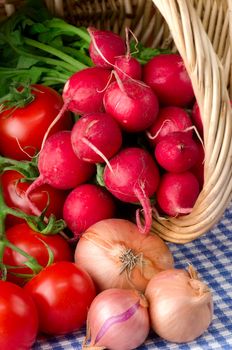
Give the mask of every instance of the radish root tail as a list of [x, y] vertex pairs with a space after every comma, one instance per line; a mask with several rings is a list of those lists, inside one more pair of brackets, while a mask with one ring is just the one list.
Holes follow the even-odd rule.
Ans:
[[152, 223], [152, 210], [150, 200], [147, 196], [142, 186], [141, 185], [134, 189], [134, 192], [140, 203], [142, 207], [143, 215], [144, 213], [144, 221], [145, 219], [144, 225], [142, 224], [140, 216], [141, 209], [136, 210], [136, 221], [139, 231], [143, 234], [148, 234], [151, 229]]

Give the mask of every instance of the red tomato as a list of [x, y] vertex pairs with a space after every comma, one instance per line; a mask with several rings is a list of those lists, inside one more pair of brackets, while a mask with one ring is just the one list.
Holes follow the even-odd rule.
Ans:
[[[29, 207], [28, 202], [25, 198], [25, 192], [30, 185], [30, 182], [19, 182], [20, 179], [24, 178], [24, 176], [18, 172], [14, 170], [8, 170], [3, 172], [0, 179], [1, 179], [4, 200], [7, 205], [12, 208], [17, 208], [29, 215], [33, 214]], [[49, 199], [49, 204], [46, 213], [47, 218], [53, 213], [57, 219], [62, 218], [62, 214], [63, 206], [65, 200], [67, 196], [67, 192], [60, 190], [54, 188], [46, 184], [41, 186], [37, 189], [31, 192], [29, 197], [33, 204], [41, 211], [46, 207]], [[9, 227], [19, 223], [23, 223], [23, 220], [12, 215], [8, 215], [6, 221], [6, 227]]]
[[87, 313], [91, 303], [96, 295], [96, 292], [94, 284], [88, 273], [71, 262], [58, 262], [49, 266], [43, 270], [25, 285], [24, 289], [30, 292], [36, 304], [39, 316], [39, 328], [42, 332], [55, 335], [68, 333], [79, 329], [85, 324], [87, 317]]
[[[48, 127], [57, 115], [63, 104], [62, 96], [52, 88], [41, 85], [31, 85], [36, 89], [32, 89], [32, 93], [35, 97], [33, 101], [24, 107], [12, 108], [1, 113], [0, 114], [0, 152], [3, 156], [18, 160], [27, 159], [31, 159], [19, 148], [21, 147], [31, 156], [35, 155], [35, 152], [40, 149], [41, 143], [44, 135]], [[65, 129], [70, 129], [72, 125], [72, 122], [70, 113], [65, 113], [61, 119], [52, 129], [50, 134], [54, 133], [57, 131]]]
[[30, 350], [35, 341], [38, 331], [38, 314], [34, 302], [28, 292], [10, 282], [0, 281], [0, 349], [11, 350]]
[[[61, 261], [73, 261], [73, 254], [71, 248], [68, 243], [64, 238], [57, 234], [53, 235], [44, 235], [34, 231], [26, 223], [22, 223], [14, 226], [5, 231], [5, 235], [7, 240], [14, 245], [27, 253], [37, 259], [38, 263], [44, 267], [47, 265], [49, 257], [48, 250], [45, 244], [47, 244], [51, 250], [53, 254], [54, 258], [54, 262]], [[4, 251], [3, 262], [4, 264], [14, 266], [23, 266], [22, 268], [10, 269], [8, 270], [7, 279], [15, 283], [22, 285], [24, 281], [23, 279], [12, 274], [10, 272], [19, 273], [23, 273], [32, 274], [32, 270], [24, 265], [23, 264], [27, 259], [26, 257], [8, 247], [6, 247]]]

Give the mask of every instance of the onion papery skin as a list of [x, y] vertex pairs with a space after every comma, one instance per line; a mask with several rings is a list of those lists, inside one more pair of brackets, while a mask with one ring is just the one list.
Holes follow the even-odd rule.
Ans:
[[145, 291], [145, 295], [149, 303], [149, 311], [151, 323], [151, 327], [156, 334], [168, 341], [178, 343], [183, 343], [193, 341], [204, 333], [211, 323], [213, 316], [213, 303], [212, 294], [206, 284], [198, 279], [196, 272], [191, 266], [189, 272], [179, 269], [172, 269], [160, 272], [150, 280]]
[[134, 349], [141, 345], [147, 338], [150, 328], [150, 324], [148, 310], [148, 304], [144, 296], [135, 290], [113, 288], [104, 291], [98, 294], [93, 301], [88, 312], [87, 323], [87, 341], [89, 344], [84, 346], [83, 349], [99, 349], [122, 350], [129, 350]]
[[110, 288], [136, 289], [143, 292], [148, 282], [154, 275], [163, 270], [172, 268], [174, 263], [172, 254], [168, 247], [158, 235], [153, 234], [141, 235], [136, 224], [124, 219], [106, 219], [100, 221], [93, 225], [85, 231], [77, 243], [75, 251], [75, 263], [85, 269], [91, 276], [98, 290], [101, 291]]

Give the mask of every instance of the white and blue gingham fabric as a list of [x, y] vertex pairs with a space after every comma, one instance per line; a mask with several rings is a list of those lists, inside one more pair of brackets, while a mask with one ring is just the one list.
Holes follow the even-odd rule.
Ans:
[[[176, 344], [164, 341], [151, 332], [146, 342], [136, 350], [148, 350], [152, 349], [173, 350], [198, 350], [202, 349], [213, 350], [219, 349], [228, 350], [232, 350], [232, 204], [231, 204], [218, 224], [210, 231], [201, 237], [192, 242], [183, 245], [169, 244], [174, 256], [176, 268], [186, 268], [188, 264], [192, 264], [197, 270], [201, 278], [206, 282], [213, 292], [214, 306], [214, 318], [208, 330], [200, 337], [193, 342], [182, 344]], [[65, 336], [53, 337], [40, 337], [34, 345], [33, 350], [65, 350], [82, 349], [81, 345], [85, 335], [85, 328], [79, 331]]]

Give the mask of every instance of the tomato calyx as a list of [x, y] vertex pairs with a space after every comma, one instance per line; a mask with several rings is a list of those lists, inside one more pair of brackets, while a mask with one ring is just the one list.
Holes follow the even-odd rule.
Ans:
[[57, 220], [56, 219], [54, 215], [50, 215], [46, 222], [45, 221], [45, 212], [44, 212], [39, 216], [25, 214], [25, 213], [19, 210], [15, 209], [9, 207], [5, 204], [2, 191], [2, 187], [0, 185], [0, 238], [4, 236], [5, 228], [5, 219], [8, 214], [18, 217], [25, 220], [32, 229], [43, 234], [54, 234], [58, 233], [63, 230], [66, 226], [66, 225], [65, 221], [61, 219]]
[[[60, 219], [56, 221], [56, 217], [52, 213], [47, 219], [46, 215], [46, 211], [49, 204], [49, 200], [42, 213], [38, 216], [34, 215], [29, 215], [17, 209], [12, 208], [7, 206], [4, 200], [2, 189], [0, 186], [0, 238], [4, 233], [5, 228], [4, 225], [6, 216], [9, 214], [25, 220], [32, 229], [43, 234], [54, 234], [58, 233], [63, 230], [66, 226], [65, 220]], [[19, 179], [22, 181], [34, 180], [38, 175], [37, 160], [35, 159], [31, 161], [19, 161], [4, 157], [0, 156], [0, 173], [1, 173], [7, 170], [15, 170], [25, 176], [23, 179]]]
[[32, 87], [29, 83], [21, 83], [13, 82], [9, 88], [9, 93], [1, 98], [0, 101], [0, 112], [4, 112], [5, 111], [13, 108], [13, 110], [6, 116], [8, 117], [18, 108], [22, 108], [34, 101], [35, 97], [35, 95], [31, 92], [36, 88]]
[[15, 170], [24, 175], [25, 177], [24, 181], [28, 180], [26, 179], [34, 180], [39, 174], [37, 166], [37, 159], [33, 157], [31, 161], [25, 161], [27, 160], [21, 161], [15, 160], [13, 159], [0, 156], [0, 173], [4, 171], [5, 170]]

